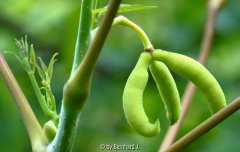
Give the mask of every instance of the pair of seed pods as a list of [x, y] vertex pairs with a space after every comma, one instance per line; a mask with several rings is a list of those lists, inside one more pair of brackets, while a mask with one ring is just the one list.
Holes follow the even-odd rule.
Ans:
[[210, 109], [213, 114], [217, 112], [226, 106], [226, 102], [224, 94], [220, 86], [216, 80], [212, 75], [203, 65], [196, 61], [186, 56], [175, 53], [159, 50], [155, 50], [151, 52], [143, 52], [140, 57], [135, 67], [129, 77], [125, 86], [123, 97], [123, 107], [126, 118], [131, 127], [135, 130], [140, 134], [146, 137], [152, 137], [157, 135], [160, 131], [160, 123], [158, 119], [154, 124], [150, 123], [148, 118], [144, 110], [142, 100], [143, 102], [143, 93], [147, 83], [149, 75], [148, 72], [148, 66], [156, 83], [161, 96], [164, 103], [167, 114], [167, 117], [172, 125], [176, 123], [180, 116], [181, 110], [181, 106], [179, 94], [174, 80], [168, 68], [180, 75], [186, 78], [195, 84], [205, 95], [207, 99]]

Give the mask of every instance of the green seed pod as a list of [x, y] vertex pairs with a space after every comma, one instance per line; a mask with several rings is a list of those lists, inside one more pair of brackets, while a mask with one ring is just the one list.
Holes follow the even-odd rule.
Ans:
[[171, 123], [171, 125], [174, 125], [178, 120], [180, 116], [181, 110], [181, 106], [180, 99], [177, 87], [175, 82], [169, 70], [165, 64], [161, 62], [157, 61], [152, 61], [150, 64], [150, 70], [154, 79], [156, 83], [162, 99], [164, 103], [167, 114], [167, 117]]
[[160, 123], [158, 119], [155, 123], [156, 124], [151, 124], [149, 121], [148, 117], [147, 117], [143, 107], [143, 93], [147, 83], [148, 79], [148, 71], [147, 71], [149, 64], [152, 59], [151, 54], [146, 52], [143, 52], [140, 57], [137, 63], [137, 64], [130, 75], [126, 83], [123, 95], [123, 107], [126, 118], [131, 127], [137, 131], [140, 134], [146, 137], [152, 137], [157, 135], [160, 131]]
[[57, 133], [57, 129], [54, 123], [52, 123], [54, 122], [50, 120], [49, 122], [48, 120], [48, 122], [44, 124], [43, 131], [45, 135], [46, 136], [49, 143], [52, 142], [55, 137], [56, 133]]
[[175, 53], [159, 50], [153, 50], [152, 55], [153, 59], [156, 60], [160, 61], [164, 63], [171, 69], [175, 72], [191, 81], [192, 82], [203, 92], [208, 100], [208, 102], [210, 109], [213, 114], [217, 112], [226, 106], [226, 100], [223, 92], [220, 86], [216, 80], [212, 75], [203, 65], [196, 61], [186, 56]]

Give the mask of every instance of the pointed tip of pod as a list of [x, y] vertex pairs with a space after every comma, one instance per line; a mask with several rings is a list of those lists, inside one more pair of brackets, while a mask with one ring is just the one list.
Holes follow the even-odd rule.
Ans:
[[172, 126], [177, 123], [172, 123], [171, 121], [170, 126]]
[[156, 134], [157, 136], [160, 132], [160, 123], [159, 119], [157, 119], [154, 125], [155, 126]]
[[174, 121], [170, 122], [170, 126], [174, 126], [172, 125], [176, 124], [176, 122], [172, 122]]

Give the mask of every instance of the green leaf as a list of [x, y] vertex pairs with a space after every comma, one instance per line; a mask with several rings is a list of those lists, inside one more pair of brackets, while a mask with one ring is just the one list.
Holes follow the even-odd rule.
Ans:
[[40, 57], [38, 57], [40, 61], [42, 69], [46, 76], [48, 74], [48, 70], [47, 67]]
[[20, 52], [20, 55], [22, 58], [23, 59], [27, 57], [25, 53], [25, 49], [24, 51], [23, 47], [21, 43], [21, 40], [17, 40], [16, 38], [13, 39], [17, 42], [15, 42], [19, 48]]
[[[46, 87], [42, 87], [39, 89], [43, 90], [48, 91], [48, 88]], [[44, 95], [44, 97], [45, 97], [45, 96]]]
[[23, 38], [21, 37], [20, 43], [21, 45], [23, 50], [25, 51], [26, 49], [25, 48], [25, 44]]
[[45, 82], [45, 74], [44, 73], [38, 65], [37, 63], [36, 65], [37, 69], [40, 76], [43, 82], [44, 80]]
[[28, 57], [28, 49], [30, 48], [28, 48], [27, 35], [25, 37], [25, 50]]
[[49, 82], [50, 84], [53, 72], [53, 64], [55, 63], [56, 59], [53, 59], [60, 53], [55, 53], [52, 58], [49, 64], [48, 68]]
[[50, 98], [47, 97], [47, 104], [50, 109], [51, 109], [51, 102]]
[[35, 56], [35, 52], [33, 48], [33, 44], [32, 43], [30, 50], [30, 62], [33, 66], [33, 71], [35, 74], [36, 61]]
[[19, 57], [14, 53], [10, 51], [4, 51], [4, 53], [10, 54], [16, 57], [19, 61], [24, 69], [27, 71], [27, 70], [21, 58]]
[[43, 81], [41, 82], [43, 86], [47, 88], [49, 90], [51, 90], [50, 85], [47, 81]]
[[[118, 10], [118, 13], [123, 12], [135, 11], [139, 10], [148, 9], [157, 8], [157, 6], [148, 6], [136, 4], [135, 5], [125, 4], [121, 4]], [[98, 13], [100, 15], [98, 16], [99, 18], [103, 16], [105, 13], [107, 9], [107, 6], [106, 6], [103, 8], [96, 9], [92, 11], [93, 18], [93, 20]]]
[[[45, 103], [47, 103], [46, 100], [45, 95], [41, 94], [42, 97]], [[44, 88], [39, 88], [42, 89]]]

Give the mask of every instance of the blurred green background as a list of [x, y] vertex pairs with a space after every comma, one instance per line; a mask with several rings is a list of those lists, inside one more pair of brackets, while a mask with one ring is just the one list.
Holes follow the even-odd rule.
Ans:
[[[150, 77], [144, 96], [144, 104], [146, 112], [152, 122], [159, 118], [161, 123], [161, 133], [153, 138], [146, 138], [139, 135], [129, 126], [125, 118], [122, 107], [122, 96], [125, 83], [139, 56], [143, 50], [143, 46], [137, 34], [125, 27], [119, 26], [111, 30], [96, 66], [92, 80], [90, 96], [81, 114], [80, 121], [73, 148], [73, 152], [99, 152], [101, 144], [124, 144], [128, 145], [139, 144], [141, 150], [145, 152], [156, 152], [163, 139], [169, 125], [164, 107], [153, 79]], [[50, 1], [44, 0], [37, 1], [27, 0], [0, 0], [0, 51], [12, 51], [18, 54], [18, 49], [13, 40], [28, 34], [28, 44], [34, 44], [36, 55], [41, 56], [45, 63], [49, 62], [52, 55], [56, 52], [61, 53], [57, 56], [58, 60], [55, 64], [52, 85], [52, 89], [56, 99], [59, 113], [61, 103], [63, 86], [70, 74], [77, 34], [80, 6], [80, 0], [54, 0]], [[203, 33], [206, 11], [206, 4], [204, 0], [140, 0], [123, 0], [123, 3], [139, 4], [159, 7], [157, 9], [145, 10], [126, 13], [120, 13], [137, 24], [147, 33], [154, 47], [186, 55], [196, 59], [198, 55]], [[240, 10], [240, 0], [230, 0], [221, 11], [217, 19], [216, 32], [207, 67], [219, 82], [225, 94], [228, 104], [240, 95]], [[30, 141], [22, 119], [2, 79], [0, 81], [0, 152], [22, 152], [31, 151]], [[236, 152], [240, 150], [240, 112], [237, 112], [184, 150], [186, 152]], [[17, 60], [12, 55], [4, 54], [7, 61], [42, 126], [47, 120], [42, 112], [27, 75]], [[177, 138], [181, 137], [211, 116], [206, 99], [198, 89]], [[181, 97], [187, 84], [187, 80], [173, 73]], [[109, 0], [101, 0], [101, 7], [105, 6]]]

